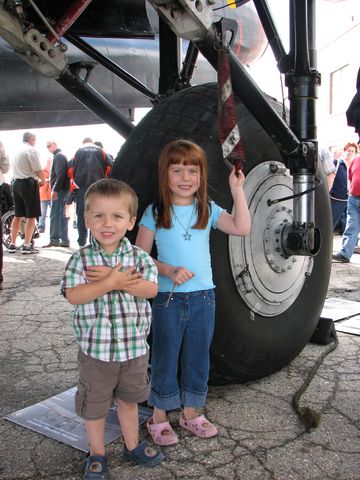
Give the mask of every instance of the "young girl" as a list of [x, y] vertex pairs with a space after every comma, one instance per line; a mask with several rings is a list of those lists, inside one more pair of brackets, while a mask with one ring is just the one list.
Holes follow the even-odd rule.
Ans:
[[[209, 370], [209, 351], [214, 329], [215, 313], [215, 297], [212, 276], [209, 242], [210, 228], [216, 228], [230, 235], [247, 235], [250, 231], [250, 217], [243, 189], [244, 177], [242, 172], [235, 173], [235, 169], [230, 173], [229, 182], [234, 202], [234, 212], [232, 216], [209, 199], [207, 195], [207, 165], [204, 151], [195, 143], [185, 140], [176, 140], [165, 146], [160, 155], [158, 167], [159, 189], [159, 203], [148, 206], [140, 222], [136, 244], [150, 254], [155, 239], [158, 255], [156, 262], [159, 273], [159, 292], [153, 303], [153, 336], [151, 369], [152, 375], [149, 405], [154, 406], [153, 417], [147, 422], [147, 429], [157, 445], [170, 445], [178, 442], [177, 436], [167, 420], [166, 411], [183, 407], [179, 422], [179, 426], [204, 439], [217, 435], [217, 428], [198, 411], [205, 405]], [[178, 377], [178, 362], [180, 358], [181, 380], [179, 386]]]

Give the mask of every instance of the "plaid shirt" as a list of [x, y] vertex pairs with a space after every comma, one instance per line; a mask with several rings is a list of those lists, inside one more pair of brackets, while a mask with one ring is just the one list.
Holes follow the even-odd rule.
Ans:
[[[126, 361], [146, 354], [148, 350], [147, 337], [149, 333], [151, 320], [151, 308], [149, 303], [145, 298], [135, 297], [125, 292], [114, 290], [88, 303], [76, 305], [74, 311], [73, 326], [76, 338], [83, 352], [91, 357], [104, 361]], [[61, 290], [64, 295], [66, 288], [73, 288], [81, 284], [88, 283], [85, 276], [85, 269], [91, 266], [102, 265], [113, 267], [120, 263], [126, 268], [132, 266], [142, 273], [144, 279], [157, 283], [157, 268], [149, 255], [138, 247], [132, 245], [128, 239], [124, 237], [118, 248], [113, 254], [109, 254], [102, 249], [95, 239], [87, 246], [74, 253], [68, 261], [61, 285]]]

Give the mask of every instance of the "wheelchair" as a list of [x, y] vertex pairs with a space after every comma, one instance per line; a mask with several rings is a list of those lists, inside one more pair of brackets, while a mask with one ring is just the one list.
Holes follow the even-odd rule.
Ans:
[[[2, 222], [3, 236], [3, 244], [7, 249], [11, 242], [11, 226], [15, 213], [13, 209], [10, 210], [3, 214], [1, 218]], [[25, 236], [24, 231], [25, 233], [25, 224], [26, 220], [23, 219], [20, 226], [19, 235], [22, 240], [23, 240]], [[31, 242], [34, 245], [34, 239], [39, 238], [40, 234], [38, 230], [37, 221], [34, 230], [32, 237]]]

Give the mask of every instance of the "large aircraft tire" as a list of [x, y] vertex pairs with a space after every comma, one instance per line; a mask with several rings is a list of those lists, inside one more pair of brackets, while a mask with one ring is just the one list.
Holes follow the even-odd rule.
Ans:
[[[278, 198], [292, 192], [291, 178], [285, 168], [278, 150], [267, 134], [242, 104], [237, 101], [238, 122], [245, 149], [246, 159], [244, 170], [246, 177], [245, 187], [252, 217], [252, 234], [244, 239], [228, 236], [215, 230], [211, 238], [211, 248], [214, 278], [216, 286], [216, 328], [211, 351], [212, 365], [212, 383], [228, 382], [234, 380], [243, 382], [273, 373], [292, 361], [308, 342], [318, 322], [326, 295], [330, 275], [332, 240], [330, 205], [325, 180], [316, 191], [316, 223], [321, 232], [322, 244], [318, 256], [285, 258], [276, 252], [278, 225], [292, 220], [292, 201], [281, 204], [279, 208], [267, 212], [262, 201], [269, 196]], [[117, 156], [112, 173], [112, 177], [127, 181], [139, 195], [139, 219], [147, 205], [155, 200], [157, 192], [157, 159], [163, 146], [175, 138], [189, 138], [203, 147], [208, 157], [208, 188], [211, 199], [230, 212], [232, 207], [232, 199], [228, 186], [229, 171], [223, 163], [218, 135], [217, 116], [217, 84], [207, 84], [184, 90], [162, 101], [149, 112], [131, 134]], [[280, 114], [281, 106], [274, 100], [269, 100]], [[244, 283], [237, 280], [245, 272]], [[131, 240], [135, 238], [136, 232], [132, 232]], [[248, 272], [240, 266], [242, 261]], [[267, 231], [272, 231], [269, 239]]]

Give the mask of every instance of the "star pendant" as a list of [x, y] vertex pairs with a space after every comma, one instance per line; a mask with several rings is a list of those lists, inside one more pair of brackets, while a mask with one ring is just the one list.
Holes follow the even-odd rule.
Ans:
[[183, 235], [185, 241], [190, 241], [192, 236], [192, 235], [187, 232], [183, 234]]

